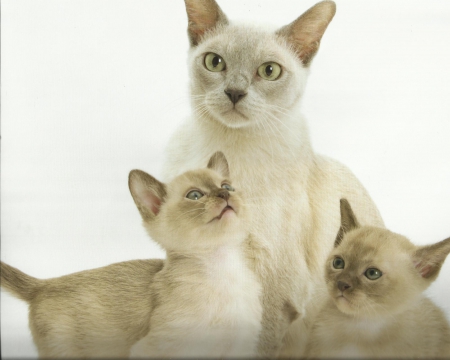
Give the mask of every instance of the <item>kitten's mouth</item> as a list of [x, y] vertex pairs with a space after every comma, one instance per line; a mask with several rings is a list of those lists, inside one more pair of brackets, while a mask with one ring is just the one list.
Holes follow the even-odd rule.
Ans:
[[225, 206], [221, 213], [215, 218], [220, 220], [224, 214], [228, 211], [234, 211], [233, 207], [229, 206], [231, 205], [226, 205], [228, 206]]

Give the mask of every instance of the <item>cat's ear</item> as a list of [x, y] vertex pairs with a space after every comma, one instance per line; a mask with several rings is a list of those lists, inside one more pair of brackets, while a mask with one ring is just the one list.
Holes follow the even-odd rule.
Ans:
[[199, 43], [202, 36], [208, 31], [213, 29], [219, 25], [224, 25], [228, 24], [228, 19], [214, 0], [185, 0], [186, 11], [188, 18], [188, 33], [191, 46], [197, 46]]
[[132, 170], [129, 175], [129, 189], [136, 205], [144, 221], [153, 220], [159, 212], [160, 208], [166, 197], [166, 192], [165, 185], [150, 175], [140, 170]]
[[320, 41], [327, 27], [335, 15], [336, 9], [336, 4], [332, 1], [322, 1], [313, 6], [293, 22], [277, 31], [277, 34], [284, 36], [294, 48], [304, 65], [308, 66], [319, 48]]
[[432, 281], [436, 279], [443, 264], [447, 256], [450, 252], [450, 238], [447, 239], [432, 245], [418, 247], [416, 251], [413, 256], [413, 260], [416, 268], [420, 274], [423, 278], [428, 279]]
[[344, 234], [352, 230], [360, 227], [356, 217], [348, 201], [344, 198], [340, 200], [340, 207], [341, 223], [340, 228], [337, 235], [334, 246], [337, 247], [341, 242], [344, 236]]
[[216, 171], [224, 177], [227, 178], [229, 177], [229, 168], [228, 163], [224, 154], [220, 151], [213, 154], [208, 163], [207, 168], [211, 169]]

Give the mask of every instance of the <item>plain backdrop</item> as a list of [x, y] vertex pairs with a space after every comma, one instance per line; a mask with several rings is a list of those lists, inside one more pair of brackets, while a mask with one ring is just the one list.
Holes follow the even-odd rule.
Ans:
[[[140, 217], [129, 193], [127, 179], [130, 169], [139, 168], [159, 177], [162, 165], [164, 148], [170, 135], [190, 112], [188, 90], [186, 16], [183, 1], [129, 0], [2, 0], [1, 17], [1, 259], [35, 277], [48, 278], [131, 259], [164, 257], [164, 252], [148, 238], [141, 225]], [[450, 236], [450, 1], [358, 1], [337, 0], [337, 14], [325, 33], [320, 50], [313, 63], [303, 103], [303, 111], [308, 120], [313, 145], [317, 152], [328, 155], [348, 165], [366, 187], [378, 206], [389, 229], [407, 236], [417, 245], [436, 242]], [[223, 0], [219, 4], [231, 20], [286, 25], [314, 4], [314, 0], [277, 1]], [[3, 357], [37, 357], [27, 324], [27, 305], [1, 291], [1, 344]], [[427, 292], [450, 316], [450, 260], [447, 260], [438, 279]], [[269, 189], [266, 201], [271, 201]]]

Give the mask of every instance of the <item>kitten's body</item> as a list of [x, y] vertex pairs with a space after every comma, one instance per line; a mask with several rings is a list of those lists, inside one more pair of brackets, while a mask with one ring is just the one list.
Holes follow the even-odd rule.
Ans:
[[[329, 293], [329, 300], [314, 321], [313, 331], [308, 346], [307, 354], [309, 358], [351, 358], [450, 358], [450, 327], [443, 311], [427, 298], [421, 294], [437, 276], [440, 268], [450, 250], [450, 238], [432, 246], [416, 247], [402, 236], [380, 228], [364, 226], [360, 227], [348, 203], [342, 201], [343, 221], [340, 234], [336, 241], [336, 246], [326, 262], [326, 280]], [[365, 275], [371, 268], [380, 272], [381, 276], [371, 279]], [[336, 268], [333, 262], [337, 259], [344, 261], [342, 268]]]
[[[261, 325], [262, 310], [260, 296], [261, 288], [253, 271], [253, 261], [248, 256], [252, 241], [246, 228], [249, 220], [247, 210], [238, 192], [225, 190], [230, 184], [227, 179], [228, 165], [222, 177], [207, 168], [203, 173], [189, 172], [176, 178], [166, 187], [139, 176], [130, 175], [130, 188], [150, 235], [167, 250], [167, 259], [163, 268], [155, 277], [152, 286], [154, 308], [151, 315], [149, 333], [131, 348], [131, 357], [146, 357], [166, 358], [170, 357], [247, 358], [255, 356]], [[188, 198], [192, 191], [198, 191], [202, 196], [195, 200]], [[222, 166], [217, 162], [217, 170]]]
[[96, 269], [84, 271], [56, 278], [42, 280], [31, 277], [2, 262], [1, 267], [1, 286], [9, 290], [16, 296], [29, 303], [29, 326], [40, 358], [86, 358], [99, 357], [110, 358], [114, 357], [123, 358], [127, 357], [131, 346], [148, 332], [150, 312], [153, 306], [150, 285], [155, 274], [163, 268], [163, 260], [155, 259], [153, 260], [136, 260], [119, 263]]
[[[299, 110], [299, 100], [302, 96], [309, 70], [297, 56], [302, 52], [291, 43], [289, 36], [246, 26], [229, 24], [223, 20], [214, 21], [224, 14], [210, 16], [213, 20], [202, 37], [196, 38], [197, 24], [216, 10], [214, 2], [200, 1], [206, 10], [198, 9], [195, 1], [187, 1], [192, 46], [189, 55], [192, 100], [194, 113], [173, 136], [168, 147], [164, 175], [169, 179], [186, 170], [196, 168], [207, 160], [211, 153], [220, 150], [225, 154], [231, 165], [230, 169], [235, 185], [245, 192], [248, 205], [254, 213], [251, 231], [255, 239], [253, 254], [263, 287], [264, 299], [263, 331], [260, 343], [260, 354], [273, 356], [279, 353], [282, 340], [287, 329], [282, 310], [287, 300], [302, 316], [297, 320], [290, 336], [293, 342], [285, 347], [284, 355], [302, 356], [303, 346], [296, 334], [306, 325], [319, 300], [322, 265], [332, 247], [332, 240], [339, 226], [338, 208], [336, 204], [341, 197], [350, 198], [363, 224], [383, 225], [379, 214], [368, 194], [355, 177], [346, 167], [333, 160], [315, 154], [311, 146], [305, 122]], [[284, 67], [279, 81], [266, 82], [254, 75], [258, 66], [267, 61], [276, 61]], [[209, 51], [219, 54], [227, 64], [226, 72], [210, 73], [204, 69], [203, 56]], [[223, 90], [244, 89], [248, 93], [234, 105], [228, 99]], [[317, 22], [330, 22], [330, 3], [326, 3], [316, 15]]]

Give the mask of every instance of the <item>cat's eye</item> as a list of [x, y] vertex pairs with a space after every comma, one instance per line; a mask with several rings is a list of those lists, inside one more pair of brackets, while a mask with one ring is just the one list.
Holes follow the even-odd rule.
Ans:
[[234, 191], [235, 189], [230, 185], [226, 183], [225, 183], [221, 185], [222, 188], [227, 190], [230, 191]]
[[206, 68], [210, 71], [215, 72], [219, 72], [225, 70], [225, 62], [221, 56], [217, 54], [213, 53], [209, 53], [205, 55], [204, 63]]
[[333, 267], [336, 269], [343, 269], [345, 267], [345, 263], [343, 259], [339, 257], [336, 257], [333, 261]]
[[273, 81], [278, 79], [281, 74], [281, 66], [278, 64], [274, 62], [267, 62], [263, 64], [258, 68], [258, 73], [260, 77], [266, 80]]
[[198, 190], [193, 190], [189, 192], [188, 192], [186, 196], [186, 198], [187, 198], [191, 200], [197, 200], [204, 196], [204, 194]]
[[370, 268], [366, 270], [364, 274], [367, 278], [371, 280], [375, 280], [381, 277], [382, 276], [382, 272], [378, 269], [374, 268]]

